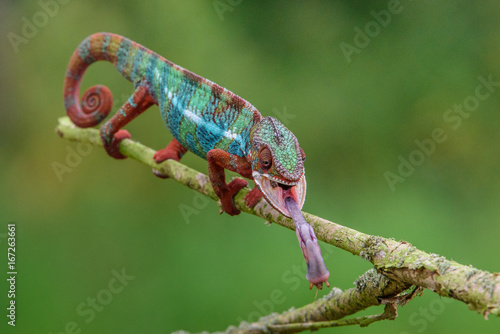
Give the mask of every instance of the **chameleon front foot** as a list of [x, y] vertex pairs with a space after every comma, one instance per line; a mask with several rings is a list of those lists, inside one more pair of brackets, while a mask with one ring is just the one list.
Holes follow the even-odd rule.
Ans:
[[220, 195], [219, 197], [222, 205], [222, 209], [227, 213], [232, 216], [240, 214], [241, 211], [236, 208], [233, 201], [233, 196], [240, 190], [248, 185], [247, 181], [240, 178], [236, 178], [230, 182]]
[[246, 204], [251, 208], [252, 208], [260, 201], [263, 196], [263, 194], [257, 186], [255, 186], [245, 197]]

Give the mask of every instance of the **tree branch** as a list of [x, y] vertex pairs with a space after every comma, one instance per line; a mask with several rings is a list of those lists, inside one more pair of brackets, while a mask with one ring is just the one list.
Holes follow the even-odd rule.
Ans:
[[394, 320], [397, 316], [397, 305], [394, 303], [390, 303], [385, 306], [384, 312], [382, 314], [359, 317], [347, 319], [328, 321], [292, 323], [281, 325], [268, 325], [268, 328], [276, 332], [283, 333], [294, 333], [306, 330], [317, 330], [323, 328], [338, 327], [343, 326], [358, 325], [361, 327], [365, 327], [376, 321], [387, 320]]
[[[383, 296], [397, 295], [412, 285], [432, 290], [441, 296], [453, 298], [466, 303], [471, 310], [475, 310], [486, 318], [491, 314], [500, 316], [500, 274], [487, 272], [449, 260], [436, 254], [429, 254], [418, 249], [406, 242], [366, 234], [304, 212], [304, 218], [313, 228], [318, 239], [349, 252], [371, 262], [385, 282], [382, 286], [391, 286], [390, 293]], [[350, 308], [360, 302], [366, 307], [380, 304], [381, 293], [385, 289], [375, 291], [363, 289], [359, 291], [371, 291], [360, 297], [351, 289], [342, 293], [343, 298], [335, 297], [337, 309], [330, 305], [326, 306], [322, 304], [323, 299], [299, 309], [275, 316], [272, 321], [273, 325], [311, 321], [331, 321], [359, 311], [358, 307]], [[178, 182], [217, 201], [218, 199], [213, 190], [207, 176], [176, 161], [170, 160], [158, 164], [153, 161], [154, 150], [127, 138], [119, 145], [121, 153], [157, 170]], [[292, 220], [283, 216], [269, 205], [266, 200], [262, 200], [253, 208], [247, 207], [244, 198], [250, 189], [244, 188], [234, 196], [235, 206], [242, 211], [262, 218], [293, 230], [295, 226]], [[98, 131], [94, 129], [82, 129], [77, 127], [66, 117], [61, 117], [56, 130], [61, 137], [69, 140], [89, 143], [102, 147]], [[277, 326], [275, 331], [282, 331]], [[369, 275], [367, 271], [362, 277]], [[335, 309], [335, 312], [325, 311]], [[338, 312], [347, 309], [351, 311]], [[323, 314], [317, 316], [312, 314]]]

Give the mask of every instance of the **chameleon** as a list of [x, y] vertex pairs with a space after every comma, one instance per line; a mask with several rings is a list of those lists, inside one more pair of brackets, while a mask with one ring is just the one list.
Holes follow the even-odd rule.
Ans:
[[[263, 196], [273, 207], [287, 217], [293, 217], [285, 201], [293, 201], [300, 211], [305, 201], [306, 187], [304, 164], [306, 156], [295, 135], [278, 120], [272, 117], [263, 117], [252, 104], [228, 90], [175, 64], [141, 45], [122, 36], [110, 33], [96, 33], [84, 39], [71, 56], [65, 75], [63, 91], [65, 108], [68, 116], [76, 126], [84, 128], [96, 126], [108, 116], [113, 104], [112, 92], [104, 85], [92, 86], [84, 92], [80, 101], [80, 85], [84, 72], [95, 61], [106, 61], [112, 63], [121, 75], [134, 84], [134, 92], [118, 111], [99, 128], [100, 137], [108, 155], [117, 159], [127, 158], [119, 152], [119, 143], [126, 138], [131, 138], [130, 133], [122, 128], [152, 105], [158, 105], [164, 123], [174, 137], [165, 148], [156, 151], [153, 158], [157, 163], [170, 159], [178, 161], [189, 151], [208, 161], [208, 173], [211, 184], [221, 203], [222, 210], [232, 216], [241, 213], [234, 205], [233, 197], [237, 192], [248, 185], [248, 181], [238, 177], [226, 184], [225, 169], [235, 172], [247, 179], [254, 180], [256, 186], [245, 197], [246, 204], [253, 208]], [[327, 281], [329, 273], [326, 269], [310, 268], [308, 261], [309, 283], [319, 288]], [[157, 176], [164, 177], [160, 172], [153, 170]], [[310, 256], [317, 257], [316, 251]]]

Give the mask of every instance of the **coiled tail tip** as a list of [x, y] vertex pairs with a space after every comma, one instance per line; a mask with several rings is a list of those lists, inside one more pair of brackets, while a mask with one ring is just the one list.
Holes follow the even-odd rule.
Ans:
[[82, 97], [81, 104], [78, 100], [77, 90], [70, 92], [65, 90], [65, 107], [67, 111], [67, 114], [75, 125], [82, 128], [92, 127], [97, 125], [107, 117], [113, 105], [113, 97], [111, 92], [105, 85], [95, 85], [86, 90]]

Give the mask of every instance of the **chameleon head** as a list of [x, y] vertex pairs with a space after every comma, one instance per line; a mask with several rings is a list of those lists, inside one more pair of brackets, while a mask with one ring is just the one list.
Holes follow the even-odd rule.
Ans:
[[287, 217], [292, 217], [285, 203], [285, 199], [289, 197], [295, 201], [301, 210], [305, 200], [306, 190], [306, 182], [304, 172], [304, 165], [305, 155], [296, 138], [291, 131], [276, 119], [272, 117], [265, 117], [255, 126], [250, 135], [251, 148], [249, 157], [252, 165], [252, 175], [256, 184], [261, 191], [268, 202], [276, 209]]

